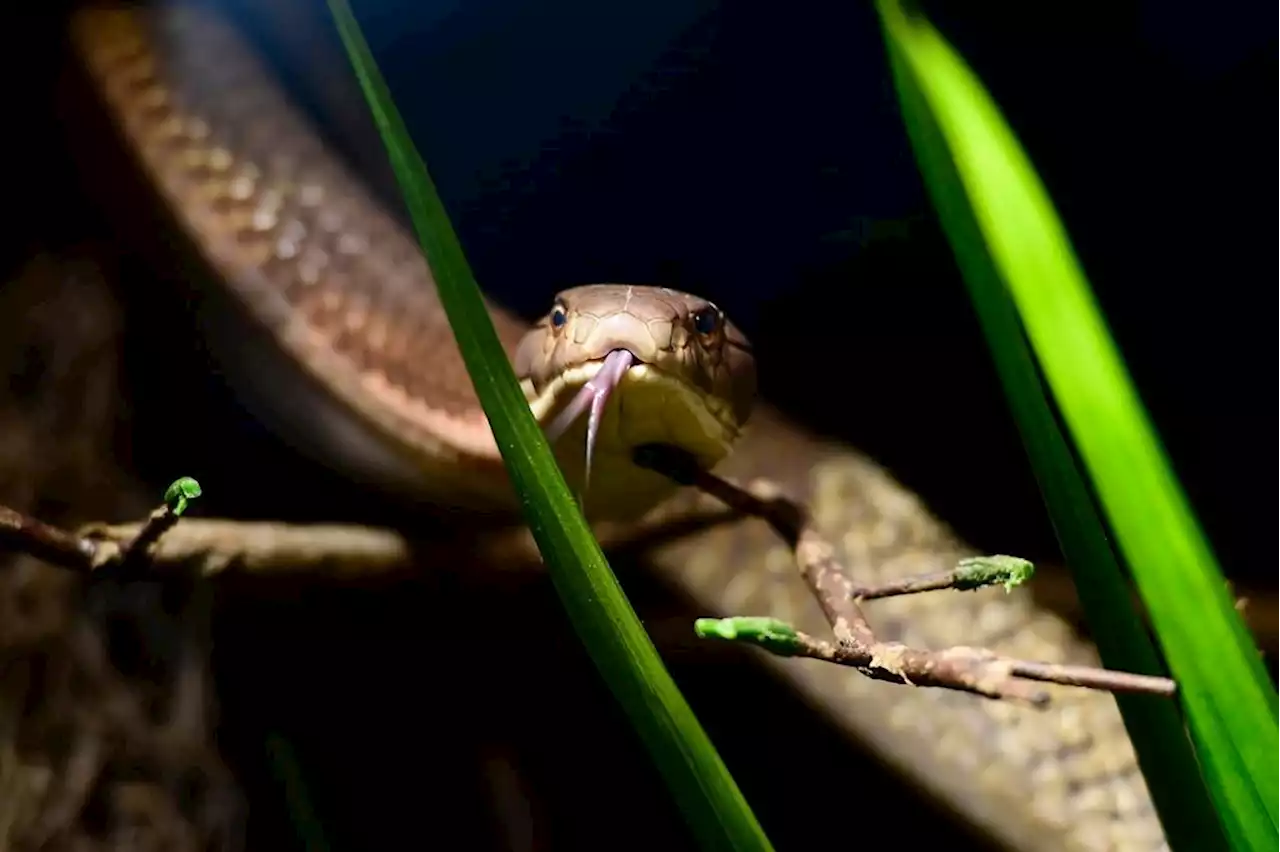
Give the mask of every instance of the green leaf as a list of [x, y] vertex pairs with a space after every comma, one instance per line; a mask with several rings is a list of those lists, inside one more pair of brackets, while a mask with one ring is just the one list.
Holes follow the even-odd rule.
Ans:
[[[1127, 585], [1107, 536], [1109, 528], [1134, 579], [1179, 692], [1191, 741], [1175, 704], [1139, 696], [1117, 698], [1172, 846], [1190, 850], [1224, 848], [1223, 828], [1234, 849], [1274, 849], [1277, 844], [1277, 700], [1259, 655], [1230, 599], [1224, 579], [1159, 444], [1046, 192], [993, 102], [964, 61], [921, 15], [907, 12], [894, 0], [877, 1], [906, 122], [924, 175], [966, 281], [1103, 658], [1108, 667], [1160, 674], [1160, 658], [1129, 600]], [[1056, 421], [1040, 380], [1042, 371], [1093, 485], [1090, 489]], [[1109, 527], [1096, 512], [1095, 492]]]
[[1003, 585], [1007, 592], [1026, 583], [1034, 574], [1034, 564], [1027, 560], [1019, 557], [1004, 555], [986, 555], [967, 558], [960, 560], [957, 567], [955, 588], [959, 590], [973, 590], [997, 584]]
[[700, 618], [695, 621], [695, 634], [700, 638], [728, 641], [741, 641], [757, 645], [777, 655], [788, 656], [796, 654], [800, 647], [795, 629], [788, 623], [772, 617], [746, 616], [723, 618]]
[[189, 477], [181, 477], [173, 482], [166, 490], [163, 498], [165, 503], [175, 516], [180, 516], [186, 511], [190, 502], [202, 495], [202, 490], [196, 479]]
[[707, 849], [764, 850], [772, 848], [728, 771], [671, 678], [622, 591], [567, 486], [502, 349], [469, 266], [432, 181], [392, 101], [347, 2], [330, 0], [329, 6], [388, 151], [419, 240], [435, 274], [442, 301], [528, 523], [568, 615], [604, 679], [638, 731], [702, 846]]

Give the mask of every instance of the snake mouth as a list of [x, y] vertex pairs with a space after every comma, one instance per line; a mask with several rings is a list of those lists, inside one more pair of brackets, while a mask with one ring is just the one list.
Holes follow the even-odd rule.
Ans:
[[600, 362], [600, 367], [549, 425], [545, 429], [548, 439], [553, 442], [559, 440], [572, 424], [585, 412], [590, 411], [590, 418], [588, 426], [588, 440], [593, 442], [605, 406], [609, 398], [621, 383], [627, 371], [635, 364], [642, 363], [627, 349], [613, 349]]
[[[629, 465], [633, 450], [640, 445], [655, 443], [679, 446], [710, 465], [722, 457], [738, 433], [700, 388], [623, 348], [614, 348], [602, 358], [584, 360], [561, 373], [530, 400], [536, 417], [544, 424], [544, 434], [555, 447], [586, 417], [584, 448], [572, 451], [582, 462], [582, 488], [587, 488], [595, 459], [608, 457], [612, 463], [625, 459]], [[619, 405], [606, 407], [618, 390]]]
[[545, 429], [548, 439], [554, 443], [560, 439], [572, 424], [589, 410], [585, 448], [585, 482], [589, 483], [592, 463], [605, 407], [609, 399], [621, 383], [628, 370], [640, 361], [627, 349], [614, 349], [606, 355], [596, 373], [588, 380], [550, 424]]

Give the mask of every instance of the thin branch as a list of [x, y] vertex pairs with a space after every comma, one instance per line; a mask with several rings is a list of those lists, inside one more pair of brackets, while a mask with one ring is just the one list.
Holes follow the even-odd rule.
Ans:
[[411, 546], [405, 538], [392, 531], [349, 525], [325, 525], [305, 526], [269, 522], [187, 519], [175, 526], [178, 516], [166, 506], [155, 510], [145, 522], [120, 525], [93, 524], [73, 533], [44, 523], [8, 507], [0, 506], [0, 548], [24, 552], [63, 568], [82, 573], [127, 569], [126, 558], [145, 558], [151, 570], [193, 570], [208, 577], [231, 570], [254, 574], [325, 573], [341, 577], [364, 576], [402, 569], [411, 562]]
[[[343, 524], [294, 525], [284, 523], [185, 518], [177, 525], [178, 515], [166, 505], [155, 510], [145, 522], [116, 525], [91, 524], [73, 532], [54, 527], [7, 507], [0, 506], [0, 548], [20, 551], [79, 573], [120, 572], [183, 570], [210, 577], [232, 571], [248, 575], [318, 575], [341, 581], [386, 576], [409, 571], [419, 553], [410, 539], [394, 530]], [[643, 549], [739, 518], [737, 513], [716, 508], [682, 514], [674, 518], [656, 518], [635, 526], [603, 525], [598, 532], [602, 545], [618, 550]], [[481, 541], [482, 562], [505, 565], [503, 574], [537, 569], [527, 529], [512, 527], [507, 534], [494, 533]], [[445, 560], [474, 558], [475, 550], [453, 554], [444, 544], [430, 554]]]
[[[337, 524], [309, 525], [205, 519], [186, 519], [148, 547], [148, 560], [154, 568], [184, 568], [208, 577], [231, 571], [253, 575], [320, 574], [342, 579], [405, 571], [412, 562], [412, 546], [406, 538], [391, 530]], [[117, 562], [142, 534], [143, 525], [130, 524], [117, 526], [90, 526], [81, 531], [94, 545], [97, 553], [89, 571]]]
[[[1049, 695], [1021, 681], [1039, 681], [1113, 691], [1172, 696], [1176, 690], [1170, 679], [1110, 671], [1089, 667], [1024, 661], [1004, 657], [984, 648], [957, 646], [937, 652], [922, 652], [897, 643], [878, 643], [879, 658], [869, 650], [816, 638], [772, 617], [739, 617], [718, 619], [704, 618], [694, 624], [698, 637], [751, 643], [780, 656], [805, 657], [856, 668], [872, 678], [920, 686], [938, 686], [966, 691], [992, 698], [1013, 698], [1038, 706], [1047, 705]], [[884, 667], [890, 660], [898, 670], [911, 669], [917, 673], [911, 677], [883, 677], [879, 669]]]
[[[861, 596], [886, 596], [877, 590], [856, 587], [836, 557], [836, 551], [811, 524], [806, 510], [770, 482], [754, 483], [751, 492], [698, 467], [687, 455], [667, 447], [649, 446], [637, 453], [637, 463], [712, 495], [736, 511], [763, 519], [792, 547], [800, 573], [814, 595], [834, 633], [834, 643], [804, 634], [775, 619], [743, 618], [699, 621], [699, 633], [726, 639], [743, 639], [781, 654], [807, 656], [854, 667], [870, 678], [909, 685], [939, 687], [975, 693], [989, 698], [1021, 700], [1042, 708], [1050, 702], [1047, 693], [1029, 688], [1025, 681], [1042, 681], [1090, 688], [1172, 695], [1176, 688], [1171, 680], [1076, 666], [1063, 666], [1002, 658], [989, 650], [962, 646], [936, 651], [913, 649], [899, 643], [879, 642], [858, 602]], [[930, 588], [940, 588], [941, 577], [923, 578]], [[956, 572], [949, 572], [948, 588], [956, 587]], [[891, 593], [909, 593], [905, 587]]]
[[26, 553], [55, 565], [73, 570], [88, 570], [96, 553], [94, 544], [82, 537], [51, 526], [7, 507], [0, 506], [0, 547]]
[[955, 588], [954, 571], [946, 571], [895, 580], [873, 587], [855, 587], [854, 598], [860, 601], [864, 601], [890, 597], [914, 594], [931, 591], [951, 589]]
[[1017, 661], [1012, 661], [1012, 674], [1025, 679], [1120, 692], [1153, 694], [1171, 697], [1176, 694], [1176, 684], [1169, 678], [1128, 673], [1084, 666]]
[[940, 590], [970, 591], [994, 585], [1002, 585], [1009, 590], [1026, 582], [1035, 571], [1031, 562], [1017, 557], [1001, 555], [971, 557], [961, 560], [957, 567], [948, 571], [903, 578], [872, 587], [854, 587], [853, 598], [862, 601]]
[[174, 528], [181, 515], [166, 504], [152, 511], [148, 517], [131, 537], [119, 545], [119, 556], [111, 566], [121, 573], [136, 576], [145, 571], [149, 564], [150, 553], [155, 545], [164, 534]]

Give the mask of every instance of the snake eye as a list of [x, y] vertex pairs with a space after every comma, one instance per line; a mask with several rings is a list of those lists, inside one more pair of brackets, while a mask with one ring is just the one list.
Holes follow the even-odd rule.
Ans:
[[565, 309], [561, 304], [556, 304], [552, 310], [550, 317], [550, 321], [553, 328], [558, 329], [562, 328], [567, 323], [567, 313]]
[[703, 336], [709, 336], [715, 333], [720, 327], [722, 316], [721, 312], [713, 306], [700, 309], [692, 316], [694, 329]]

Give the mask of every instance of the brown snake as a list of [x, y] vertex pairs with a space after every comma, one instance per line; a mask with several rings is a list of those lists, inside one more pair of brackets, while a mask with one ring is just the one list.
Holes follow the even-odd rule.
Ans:
[[[243, 358], [241, 382], [289, 432], [348, 469], [391, 487], [461, 506], [494, 507], [506, 489], [492, 472], [491, 439], [422, 256], [409, 234], [330, 153], [231, 29], [205, 12], [167, 4], [148, 14], [115, 7], [85, 10], [73, 20], [73, 40], [90, 79], [143, 176], [200, 257], [204, 274], [237, 307], [221, 319], [220, 355]], [[1108, 694], [1055, 688], [1052, 708], [1043, 712], [957, 693], [878, 683], [826, 663], [770, 659], [772, 665], [835, 723], [917, 784], [1011, 849], [1163, 849], [1163, 836], [1114, 702]], [[744, 481], [765, 476], [808, 498], [817, 522], [861, 584], [948, 569], [969, 552], [911, 493], [846, 446], [820, 442], [767, 407], [758, 407], [747, 430], [717, 471]], [[821, 635], [826, 624], [795, 570], [789, 550], [759, 521], [724, 526], [662, 546], [651, 556], [652, 567], [710, 611], [728, 614], [771, 614]], [[1036, 607], [1027, 593], [995, 591], [927, 594], [878, 601], [869, 613], [881, 637], [927, 648], [978, 644], [1018, 658], [1094, 663], [1094, 653], [1058, 618]], [[500, 337], [513, 355], [528, 326], [496, 307], [491, 312]], [[249, 349], [246, 319], [256, 324], [268, 346]], [[663, 511], [685, 512], [695, 499], [681, 493]], [[613, 481], [603, 455], [591, 485]], [[688, 334], [687, 312], [670, 321]]]

